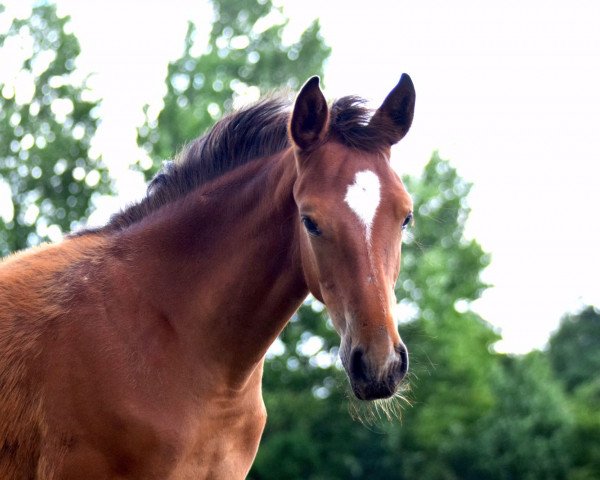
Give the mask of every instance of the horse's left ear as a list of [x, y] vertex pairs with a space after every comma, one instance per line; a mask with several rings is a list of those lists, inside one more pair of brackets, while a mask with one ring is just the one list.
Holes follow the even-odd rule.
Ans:
[[325, 98], [319, 86], [320, 81], [318, 76], [313, 76], [303, 86], [297, 96], [289, 125], [289, 134], [294, 144], [302, 151], [308, 151], [320, 143], [326, 135], [328, 126], [329, 116], [328, 106]]
[[413, 83], [409, 75], [403, 73], [398, 83], [388, 95], [381, 106], [375, 113], [370, 122], [371, 125], [386, 129], [389, 133], [391, 144], [395, 144], [403, 138], [409, 130], [413, 120], [416, 94]]

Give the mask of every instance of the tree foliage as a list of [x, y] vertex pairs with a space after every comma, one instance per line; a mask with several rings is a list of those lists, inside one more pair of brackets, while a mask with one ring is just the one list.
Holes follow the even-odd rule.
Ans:
[[4, 55], [21, 59], [13, 77], [0, 84], [0, 183], [9, 189], [8, 199], [3, 196], [0, 223], [0, 256], [38, 243], [72, 229], [90, 213], [93, 195], [108, 192], [110, 187], [107, 171], [98, 158], [90, 160], [90, 141], [95, 132], [98, 120], [94, 109], [99, 103], [90, 99], [84, 83], [75, 72], [76, 60], [81, 50], [75, 35], [67, 31], [68, 17], [59, 17], [53, 4], [41, 3], [34, 7], [29, 18], [15, 19], [7, 32], [0, 33], [0, 46]]
[[403, 429], [399, 433], [398, 449], [405, 457], [402, 467], [407, 476], [417, 475], [421, 478], [437, 478], [441, 471], [451, 471], [456, 452], [454, 448], [464, 440], [476, 420], [491, 408], [493, 401], [491, 379], [497, 366], [491, 347], [499, 337], [483, 320], [470, 309], [469, 303], [478, 298], [485, 286], [480, 279], [481, 272], [490, 260], [477, 242], [464, 238], [464, 228], [469, 212], [467, 197], [470, 187], [449, 164], [435, 153], [420, 177], [407, 179], [406, 184], [417, 209], [415, 226], [403, 249], [403, 264], [397, 290], [398, 297], [414, 311], [416, 318], [401, 331], [404, 341], [411, 347], [412, 393], [416, 406], [406, 412]]
[[574, 438], [572, 443], [573, 465], [570, 479], [575, 480], [588, 480], [600, 478], [600, 377], [598, 373], [600, 369], [600, 311], [592, 306], [587, 306], [577, 313], [565, 315], [558, 330], [553, 334], [549, 342], [548, 356], [556, 376], [570, 395], [569, 402], [574, 418]]
[[559, 329], [550, 339], [548, 353], [554, 370], [559, 379], [563, 382], [568, 391], [572, 391], [581, 385], [598, 378], [600, 370], [600, 312], [592, 306], [588, 306], [578, 313], [567, 315], [563, 318]]
[[600, 478], [600, 378], [596, 377], [587, 382], [580, 385], [573, 393], [570, 403], [575, 422], [574, 429], [574, 437], [570, 450], [572, 454], [572, 466], [569, 477], [570, 480], [590, 480]]
[[572, 460], [569, 446], [573, 440], [573, 421], [566, 398], [557, 382], [553, 379], [548, 360], [541, 352], [533, 352], [522, 357], [502, 357], [502, 369], [493, 383], [494, 406], [476, 422], [473, 436], [465, 444], [465, 479], [476, 479], [483, 478], [492, 480], [529, 479], [566, 480]]

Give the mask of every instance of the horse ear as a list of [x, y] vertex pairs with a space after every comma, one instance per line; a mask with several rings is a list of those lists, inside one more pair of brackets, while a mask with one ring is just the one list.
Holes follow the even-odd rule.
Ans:
[[313, 76], [304, 85], [299, 92], [296, 99], [289, 126], [289, 134], [294, 144], [301, 150], [307, 151], [322, 141], [327, 131], [329, 116], [328, 106], [324, 96], [319, 86], [320, 80], [318, 76]]
[[398, 83], [385, 99], [383, 103], [373, 116], [370, 123], [379, 128], [385, 128], [390, 134], [390, 138], [391, 144], [395, 144], [403, 138], [409, 130], [413, 120], [416, 94], [413, 83], [409, 75], [403, 73]]

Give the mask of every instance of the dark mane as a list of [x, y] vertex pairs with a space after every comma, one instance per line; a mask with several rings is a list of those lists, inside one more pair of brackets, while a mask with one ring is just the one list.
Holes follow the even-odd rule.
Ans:
[[334, 140], [350, 148], [370, 152], [376, 152], [397, 142], [396, 133], [393, 126], [369, 123], [374, 112], [366, 106], [366, 100], [357, 96], [345, 96], [335, 101], [331, 106], [330, 113], [329, 139]]
[[[147, 194], [141, 201], [112, 216], [107, 225], [99, 230], [117, 231], [126, 228], [166, 204], [182, 197], [210, 181], [236, 168], [254, 160], [276, 154], [290, 146], [287, 129], [292, 103], [284, 97], [269, 97], [251, 106], [229, 114], [215, 124], [209, 132], [191, 142], [171, 161], [165, 163], [161, 170], [148, 185]], [[384, 145], [390, 145], [386, 131], [368, 124], [372, 111], [365, 106], [365, 101], [359, 97], [350, 96], [337, 99], [331, 107], [330, 129], [328, 139], [337, 141], [351, 148], [367, 151], [377, 151]]]

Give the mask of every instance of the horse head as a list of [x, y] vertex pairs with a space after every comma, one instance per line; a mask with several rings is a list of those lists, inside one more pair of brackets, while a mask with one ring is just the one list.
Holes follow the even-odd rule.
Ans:
[[310, 292], [326, 305], [335, 328], [341, 337], [340, 356], [354, 392], [359, 399], [368, 400], [391, 397], [406, 374], [408, 367], [408, 352], [399, 335], [393, 312], [396, 301], [394, 288], [399, 272], [403, 231], [412, 219], [412, 202], [403, 184], [390, 165], [391, 146], [404, 137], [412, 123], [415, 100], [415, 91], [410, 77], [404, 73], [399, 82], [371, 117], [364, 114], [367, 110], [350, 97], [329, 107], [320, 89], [318, 76], [309, 79], [298, 94], [289, 123], [289, 134], [294, 148], [297, 176], [294, 186], [294, 198], [297, 205], [302, 269]]

